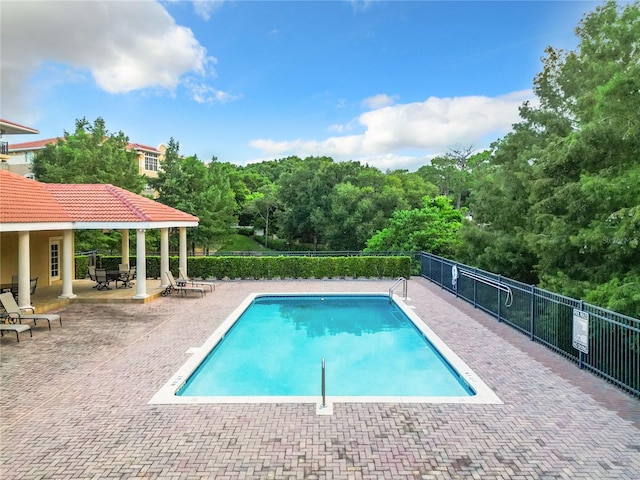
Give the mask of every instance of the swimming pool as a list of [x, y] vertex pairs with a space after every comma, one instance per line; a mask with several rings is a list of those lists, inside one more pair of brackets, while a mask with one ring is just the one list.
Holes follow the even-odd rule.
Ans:
[[192, 350], [193, 355], [149, 403], [317, 402], [321, 393], [321, 358], [326, 361], [326, 396], [333, 402], [369, 402], [376, 401], [409, 402], [501, 403], [479, 378], [397, 297], [392, 302], [386, 294], [375, 293], [367, 294], [251, 294], [201, 347]]

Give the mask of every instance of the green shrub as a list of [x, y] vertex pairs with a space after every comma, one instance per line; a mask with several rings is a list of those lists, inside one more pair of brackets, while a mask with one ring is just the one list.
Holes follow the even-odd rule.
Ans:
[[[200, 256], [187, 258], [189, 276], [195, 278], [234, 279], [243, 279], [350, 278], [393, 278], [402, 276], [408, 279], [411, 275], [411, 256], [368, 256], [330, 257], [300, 256]], [[160, 256], [146, 256], [146, 278], [160, 278]], [[115, 271], [122, 262], [121, 256], [98, 256], [97, 267]], [[76, 257], [76, 278], [85, 278], [87, 270], [88, 261], [87, 257]], [[177, 279], [180, 258], [172, 255], [169, 259], [169, 268]], [[130, 262], [136, 266], [136, 257], [130, 257]]]
[[88, 256], [75, 256], [75, 279], [83, 279], [87, 277], [89, 260]]

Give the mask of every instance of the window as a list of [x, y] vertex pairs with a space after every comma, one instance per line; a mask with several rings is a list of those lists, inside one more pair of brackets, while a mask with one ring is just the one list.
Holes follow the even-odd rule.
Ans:
[[56, 238], [51, 238], [49, 242], [50, 248], [50, 280], [60, 280], [60, 251], [61, 241]]
[[158, 170], [158, 154], [149, 152], [145, 152], [144, 154], [145, 164], [145, 170], [156, 171]]

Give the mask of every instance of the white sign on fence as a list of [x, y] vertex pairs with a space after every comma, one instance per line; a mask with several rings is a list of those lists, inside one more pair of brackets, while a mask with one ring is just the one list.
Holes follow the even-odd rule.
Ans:
[[588, 355], [589, 326], [589, 313], [578, 309], [573, 309], [573, 340], [572, 344], [574, 348]]

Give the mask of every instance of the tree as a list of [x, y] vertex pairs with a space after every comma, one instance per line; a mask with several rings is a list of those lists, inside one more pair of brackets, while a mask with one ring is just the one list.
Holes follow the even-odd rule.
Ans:
[[188, 231], [188, 240], [193, 246], [197, 245], [207, 249], [213, 246], [215, 240], [219, 240], [228, 234], [232, 225], [236, 223], [234, 194], [231, 189], [229, 179], [224, 173], [227, 168], [213, 159], [207, 167], [196, 155], [184, 158], [179, 154], [179, 144], [172, 137], [168, 143], [161, 169], [158, 173], [158, 177], [150, 180], [150, 184], [158, 193], [158, 201], [162, 203], [199, 217], [199, 225], [197, 229]]
[[268, 243], [270, 223], [272, 217], [278, 206], [278, 202], [277, 187], [273, 184], [267, 184], [261, 187], [260, 187], [258, 191], [252, 194], [248, 195], [245, 207], [249, 214], [257, 217], [262, 221], [260, 226], [264, 226], [265, 230], [264, 240], [267, 247]]
[[379, 192], [370, 186], [358, 187], [349, 182], [336, 184], [330, 196], [330, 208], [326, 215], [327, 219], [324, 235], [326, 242], [332, 250], [362, 250], [366, 245], [366, 241], [378, 230], [384, 227], [392, 213], [399, 208], [405, 208], [407, 204], [403, 197], [403, 192], [400, 188], [384, 185]]
[[536, 92], [542, 99], [540, 111], [550, 116], [554, 115], [570, 126], [560, 138], [546, 144], [534, 165], [535, 179], [531, 193], [533, 226], [528, 240], [540, 259], [538, 267], [543, 285], [559, 288], [561, 293], [570, 293], [590, 298], [610, 283], [620, 285], [634, 283], [640, 274], [640, 161], [640, 3], [630, 4], [621, 9], [613, 1], [597, 8], [583, 19], [576, 30], [580, 40], [579, 49], [566, 53], [548, 49], [543, 72], [536, 79]]
[[514, 131], [494, 146], [491, 159], [481, 170], [483, 176], [472, 193], [473, 224], [465, 224], [462, 233], [464, 246], [460, 253], [468, 258], [476, 256], [477, 263], [492, 263], [497, 273], [519, 272], [520, 277], [533, 274], [540, 279], [540, 285], [561, 293], [593, 301], [610, 308], [623, 308], [622, 313], [637, 315], [640, 310], [640, 300], [634, 292], [640, 273], [640, 132], [640, 5], [636, 2], [621, 7], [609, 1], [585, 16], [575, 30], [580, 41], [577, 50], [568, 52], [547, 48], [542, 71], [534, 78], [534, 90], [540, 105], [524, 104], [520, 111], [522, 121], [514, 126]]
[[146, 184], [144, 176], [140, 175], [135, 150], [127, 151], [128, 137], [121, 131], [116, 134], [108, 133], [103, 118], [97, 118], [92, 126], [84, 117], [76, 122], [74, 133], [64, 132], [64, 136], [54, 144], [49, 144], [35, 156], [33, 163], [33, 171], [37, 180], [47, 183], [88, 183], [111, 184], [136, 193], [141, 193]]
[[443, 256], [452, 256], [459, 242], [458, 231], [462, 222], [462, 213], [453, 207], [450, 200], [444, 196], [439, 196], [433, 199], [426, 197], [422, 209], [400, 210], [394, 212], [390, 221], [389, 226], [379, 231], [367, 241], [367, 251], [402, 251], [406, 252], [419, 251], [424, 251]]
[[419, 168], [417, 173], [425, 180], [435, 185], [439, 188], [440, 194], [449, 197], [455, 202], [456, 208], [461, 209], [463, 205], [463, 200], [468, 196], [471, 184], [472, 176], [472, 167], [476, 165], [482, 160], [486, 158], [486, 152], [474, 155], [471, 155], [474, 149], [472, 145], [467, 146], [460, 146], [450, 147], [447, 153], [443, 156], [439, 156], [432, 159], [430, 165], [426, 165]]
[[327, 223], [325, 213], [329, 211], [330, 205], [329, 197], [335, 184], [340, 182], [336, 175], [341, 168], [335, 169], [332, 159], [327, 157], [309, 157], [299, 163], [290, 171], [286, 171], [279, 177], [277, 182], [280, 200], [282, 207], [279, 217], [279, 225], [282, 233], [286, 238], [313, 242], [316, 249]]

